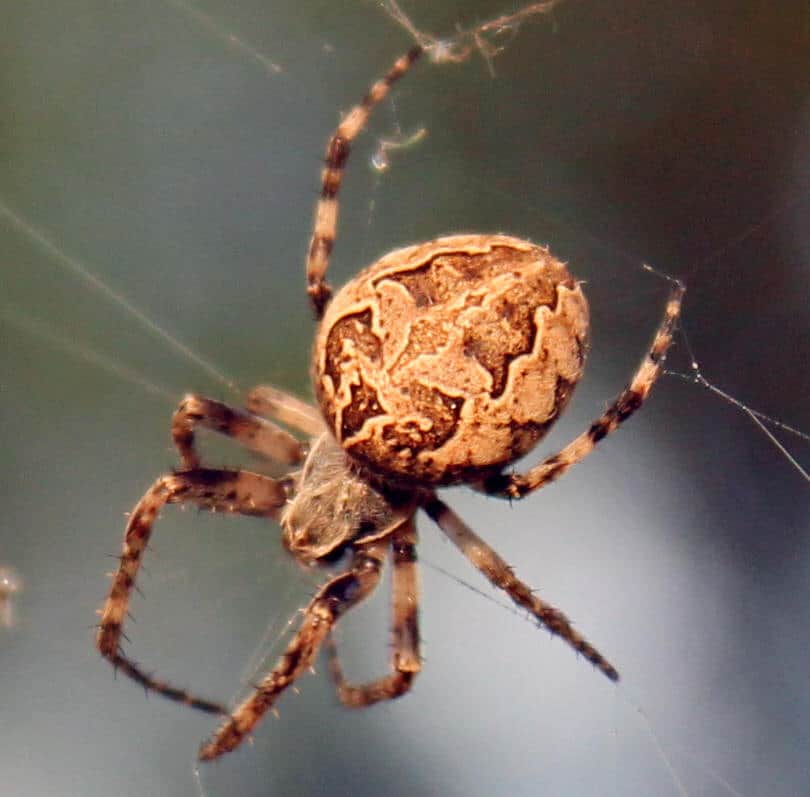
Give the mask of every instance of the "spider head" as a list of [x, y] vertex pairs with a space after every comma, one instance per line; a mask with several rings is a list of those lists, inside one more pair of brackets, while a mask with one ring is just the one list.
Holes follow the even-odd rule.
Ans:
[[393, 503], [352, 467], [345, 453], [328, 432], [315, 441], [302, 470], [296, 477], [295, 491], [281, 515], [284, 544], [296, 557], [308, 561], [329, 559], [351, 542], [366, 542], [385, 535], [402, 522], [409, 510]]

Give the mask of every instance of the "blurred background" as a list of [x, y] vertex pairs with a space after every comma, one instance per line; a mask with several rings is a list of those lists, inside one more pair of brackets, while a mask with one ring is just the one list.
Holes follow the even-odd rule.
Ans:
[[[312, 322], [304, 292], [303, 264], [323, 147], [337, 120], [411, 42], [410, 36], [373, 2], [222, 0], [4, 2], [0, 38], [0, 379], [2, 516], [0, 560], [20, 581], [12, 627], [0, 629], [0, 770], [6, 794], [245, 795], [798, 795], [809, 780], [810, 498], [807, 480], [740, 410], [698, 386], [666, 376], [645, 409], [560, 482], [513, 506], [454, 488], [443, 495], [545, 598], [562, 608], [622, 672], [616, 688], [561, 644], [506, 607], [426, 519], [422, 519], [424, 670], [409, 697], [362, 712], [342, 710], [321, 667], [260, 726], [254, 743], [195, 775], [195, 750], [214, 724], [210, 718], [144, 694], [94, 652], [92, 629], [123, 534], [124, 516], [155, 477], [175, 465], [168, 429], [173, 406], [187, 390], [239, 403], [238, 389], [267, 381], [306, 397]], [[664, 2], [572, 0], [505, 37], [492, 74], [478, 54], [458, 65], [419, 64], [375, 115], [352, 157], [344, 188], [332, 279], [337, 285], [389, 249], [454, 231], [507, 232], [548, 244], [587, 285], [594, 320], [589, 370], [568, 411], [539, 449], [549, 454], [584, 429], [627, 381], [664, 308], [666, 285], [640, 268], [646, 262], [689, 282], [683, 323], [705, 376], [736, 399], [802, 430], [810, 431], [810, 78], [810, 10], [806, 2]], [[272, 523], [169, 509], [158, 526], [128, 630], [131, 655], [150, 669], [210, 697], [236, 700], [284, 647], [288, 622], [325, 574], [304, 572], [287, 557]], [[351, 678], [373, 678], [388, 665], [388, 585], [347, 619], [339, 639]], [[517, 3], [402, 0], [415, 26], [440, 36], [517, 9]], [[157, 336], [76, 270], [78, 264], [227, 375], [221, 379]], [[424, 127], [424, 139], [390, 154], [387, 171], [371, 167], [381, 139], [407, 138]], [[211, 464], [257, 464], [249, 455], [217, 442], [207, 448]], [[808, 441], [780, 433], [780, 439], [807, 469]], [[690, 359], [681, 342], [668, 367], [688, 372]]]

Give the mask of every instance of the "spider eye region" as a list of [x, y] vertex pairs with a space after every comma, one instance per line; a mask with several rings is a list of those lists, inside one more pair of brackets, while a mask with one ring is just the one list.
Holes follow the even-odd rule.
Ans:
[[316, 338], [313, 366], [315, 392], [328, 425], [345, 452], [362, 466], [394, 482], [441, 485], [469, 481], [496, 471], [530, 451], [565, 407], [583, 371], [588, 339], [588, 305], [579, 285], [548, 249], [504, 235], [455, 235], [394, 251], [377, 261], [344, 286], [328, 306]]

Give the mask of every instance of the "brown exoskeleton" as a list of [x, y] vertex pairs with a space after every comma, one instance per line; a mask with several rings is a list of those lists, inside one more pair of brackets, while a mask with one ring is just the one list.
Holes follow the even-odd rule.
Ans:
[[[337, 197], [352, 140], [362, 131], [373, 108], [421, 54], [418, 46], [400, 58], [339, 125], [328, 144], [307, 267], [308, 292], [320, 324], [314, 348], [313, 379], [318, 409], [273, 388], [256, 388], [242, 411], [199, 396], [187, 396], [175, 413], [171, 430], [183, 464], [177, 472], [160, 477], [135, 506], [128, 523], [120, 563], [101, 615], [97, 646], [113, 665], [151, 691], [226, 718], [199, 754], [206, 761], [234, 749], [246, 738], [283, 691], [312, 666], [322, 644], [329, 643], [332, 673], [341, 699], [348, 706], [365, 706], [406, 693], [420, 669], [415, 513], [423, 508], [477, 569], [612, 680], [619, 679], [616, 669], [572, 627], [564, 615], [531, 592], [493, 549], [480, 538], [435, 494], [436, 487], [464, 483], [493, 496], [519, 499], [560, 476], [642, 405], [660, 374], [680, 310], [684, 287], [675, 283], [651, 347], [625, 389], [590, 427], [559, 451], [523, 473], [506, 473], [503, 468], [531, 450], [562, 412], [582, 374], [587, 350], [588, 307], [580, 285], [547, 249], [504, 235], [460, 235], [445, 237], [389, 253], [349, 282], [334, 298], [324, 278], [336, 235]], [[157, 515], [165, 503], [183, 503], [280, 520], [287, 549], [305, 563], [350, 554], [348, 567], [320, 588], [304, 611], [298, 631], [270, 673], [232, 710], [154, 678], [121, 651], [120, 640], [132, 589]], [[374, 590], [387, 557], [392, 563], [393, 652], [390, 673], [358, 687], [345, 682], [329, 635], [341, 616]], [[198, 425], [230, 436], [246, 447], [299, 470], [281, 481], [250, 471], [205, 468], [199, 460], [193, 438]], [[308, 446], [269, 418], [308, 437]]]

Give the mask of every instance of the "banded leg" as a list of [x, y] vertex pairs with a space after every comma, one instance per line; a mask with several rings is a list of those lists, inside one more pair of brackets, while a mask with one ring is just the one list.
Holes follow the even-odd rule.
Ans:
[[114, 575], [108, 597], [102, 610], [96, 642], [97, 648], [116, 668], [149, 690], [208, 713], [228, 713], [226, 708], [215, 702], [199, 698], [166, 682], [154, 678], [122, 652], [120, 644], [131, 595], [142, 559], [160, 510], [165, 504], [191, 502], [205, 509], [235, 512], [250, 515], [277, 517], [288, 496], [282, 483], [262, 475], [246, 471], [194, 469], [163, 476], [154, 483], [139, 501], [130, 515], [118, 568]]
[[393, 84], [406, 74], [422, 52], [422, 46], [415, 46], [397, 60], [385, 76], [373, 84], [359, 105], [355, 106], [343, 119], [328, 142], [321, 179], [322, 184], [320, 198], [316, 206], [313, 231], [306, 262], [307, 289], [316, 317], [320, 319], [331, 296], [331, 287], [324, 281], [336, 235], [338, 208], [337, 198], [352, 141], [362, 132], [374, 107], [387, 96]]
[[195, 446], [195, 426], [201, 426], [230, 437], [243, 446], [276, 461], [291, 465], [300, 464], [306, 455], [303, 444], [289, 433], [267, 420], [242, 410], [232, 408], [221, 402], [197, 395], [191, 394], [184, 397], [172, 418], [171, 431], [174, 442], [180, 454], [183, 469], [200, 468], [200, 459]]
[[283, 391], [268, 385], [261, 385], [254, 388], [248, 393], [246, 405], [249, 410], [257, 415], [274, 418], [279, 421], [312, 437], [319, 437], [327, 428], [319, 410], [315, 407]]
[[580, 435], [557, 453], [547, 458], [524, 474], [497, 474], [486, 479], [476, 488], [486, 493], [501, 498], [520, 498], [554, 480], [593, 451], [597, 443], [614, 431], [644, 403], [662, 372], [667, 352], [672, 342], [686, 287], [673, 279], [674, 286], [670, 294], [663, 317], [650, 348], [630, 382], [603, 414], [592, 423], [588, 430]]
[[392, 535], [392, 645], [393, 649], [392, 670], [390, 674], [363, 685], [351, 685], [345, 681], [332, 634], [327, 640], [330, 669], [341, 702], [348, 707], [357, 708], [365, 707], [380, 701], [396, 698], [408, 691], [421, 668], [421, 661], [419, 652], [417, 559], [416, 550], [417, 536], [414, 518], [412, 517]]
[[256, 688], [253, 694], [234, 710], [231, 715], [199, 751], [199, 760], [211, 760], [236, 748], [245, 738], [274, 704], [283, 691], [312, 666], [322, 643], [340, 617], [370, 593], [379, 581], [388, 541], [384, 540], [360, 547], [355, 551], [350, 570], [337, 576], [321, 587], [304, 611], [304, 618], [297, 633], [273, 669]]
[[482, 572], [493, 585], [503, 590], [519, 606], [526, 609], [545, 627], [553, 634], [559, 636], [614, 682], [620, 678], [618, 672], [602, 655], [575, 630], [563, 613], [537, 597], [527, 585], [517, 579], [509, 565], [485, 542], [477, 535], [446, 505], [434, 495], [423, 507], [428, 514], [477, 569]]

